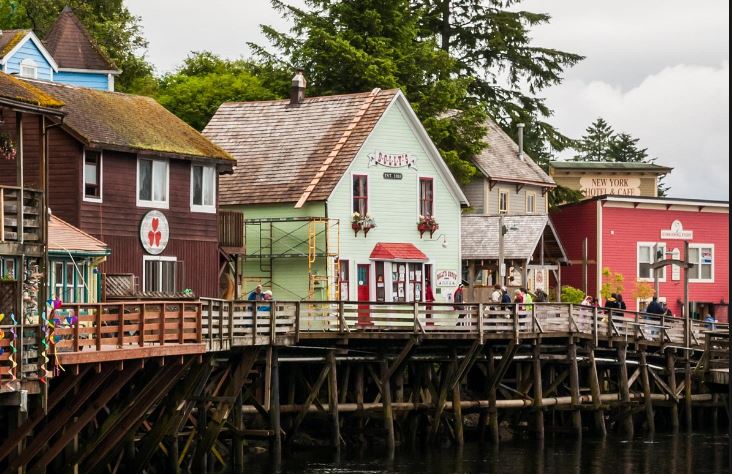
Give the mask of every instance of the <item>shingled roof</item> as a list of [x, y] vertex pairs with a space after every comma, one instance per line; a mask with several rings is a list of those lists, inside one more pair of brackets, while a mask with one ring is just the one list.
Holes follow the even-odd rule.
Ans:
[[8, 53], [12, 51], [25, 37], [32, 30], [22, 29], [16, 29], [14, 30], [0, 30], [0, 61], [2, 61]]
[[227, 153], [166, 109], [152, 98], [37, 81], [32, 81], [33, 86], [63, 101], [65, 105], [63, 109], [67, 114], [63, 125], [89, 147], [136, 153], [140, 152], [169, 158], [209, 158], [234, 162], [233, 158]]
[[48, 232], [49, 241], [48, 248], [50, 252], [74, 252], [92, 255], [110, 255], [110, 248], [103, 242], [97, 239], [55, 216], [51, 216], [49, 221]]
[[523, 152], [524, 160], [518, 159], [518, 146], [501, 128], [495, 121], [488, 119], [485, 125], [488, 130], [484, 139], [488, 146], [474, 159], [474, 163], [484, 176], [494, 181], [514, 182], [518, 183], [533, 184], [550, 187], [556, 187], [554, 180], [537, 165], [527, 154]]
[[114, 73], [120, 72], [114, 64], [99, 47], [78, 18], [69, 7], [65, 7], [54, 25], [44, 40], [45, 46], [58, 65], [62, 69], [75, 69], [104, 71]]
[[236, 158], [238, 165], [232, 175], [222, 177], [220, 184], [220, 201], [222, 205], [239, 205], [298, 202], [306, 193], [309, 201], [326, 201], [381, 117], [398, 94], [398, 90], [376, 90], [366, 93], [307, 98], [299, 106], [291, 106], [289, 100], [236, 103], [224, 103], [204, 130], [204, 134]]
[[674, 168], [658, 165], [653, 163], [631, 162], [603, 162], [581, 161], [553, 161], [549, 163], [550, 169], [560, 169], [566, 171], [586, 171], [601, 170], [624, 171], [646, 171], [655, 172], [659, 174], [664, 174], [672, 171]]
[[26, 82], [4, 73], [0, 71], [0, 100], [5, 99], [12, 102], [17, 102], [45, 108], [57, 109], [63, 106], [63, 102]]

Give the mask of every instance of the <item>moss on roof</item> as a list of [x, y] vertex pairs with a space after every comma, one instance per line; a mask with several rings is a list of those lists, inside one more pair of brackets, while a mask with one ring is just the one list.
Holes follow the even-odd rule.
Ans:
[[9, 37], [0, 43], [4, 45], [0, 49], [0, 58], [4, 58], [6, 54], [8, 54], [31, 30], [7, 30], [3, 32], [6, 35], [14, 35], [11, 37]]
[[53, 96], [26, 82], [1, 72], [0, 73], [0, 98], [3, 98], [41, 107], [52, 108], [59, 108], [65, 104]]

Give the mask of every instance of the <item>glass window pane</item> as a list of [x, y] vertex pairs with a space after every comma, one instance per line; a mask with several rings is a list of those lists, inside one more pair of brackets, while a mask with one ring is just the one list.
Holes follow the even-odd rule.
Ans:
[[693, 263], [699, 263], [699, 257], [700, 253], [698, 248], [689, 248], [689, 261]]
[[651, 248], [647, 246], [643, 246], [639, 247], [639, 261], [645, 263], [649, 263], [651, 260]]
[[139, 160], [139, 200], [144, 201], [148, 201], [152, 200], [152, 169], [153, 165], [151, 160]]
[[211, 167], [205, 167], [204, 170], [204, 176], [203, 197], [204, 199], [203, 204], [207, 206], [214, 206], [214, 194], [216, 182], [215, 168]]
[[703, 265], [700, 267], [701, 271], [701, 278], [704, 279], [711, 280], [712, 278], [712, 265]]
[[192, 178], [193, 182], [193, 205], [203, 205], [203, 167], [199, 166], [193, 166]]
[[651, 278], [651, 274], [650, 265], [647, 263], [640, 263], [639, 268], [639, 278], [643, 278], [646, 279]]
[[167, 169], [168, 163], [165, 161], [153, 161], [153, 200], [160, 202], [167, 202]]

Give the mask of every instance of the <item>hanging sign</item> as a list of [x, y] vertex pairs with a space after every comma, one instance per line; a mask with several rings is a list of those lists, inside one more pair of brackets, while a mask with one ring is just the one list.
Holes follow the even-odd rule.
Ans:
[[[680, 266], [676, 265], [671, 265], [672, 269], [672, 281], [678, 281], [681, 279]], [[680, 260], [680, 256], [681, 254], [679, 249], [675, 247], [672, 251], [672, 258], [675, 260]]]
[[369, 161], [368, 166], [383, 166], [391, 168], [400, 168], [404, 167], [416, 169], [416, 158], [406, 153], [392, 154], [378, 152], [367, 155]]
[[146, 252], [153, 255], [160, 255], [165, 249], [168, 242], [170, 233], [167, 219], [161, 211], [153, 210], [144, 215], [140, 225], [140, 237], [142, 245]]
[[675, 220], [672, 224], [670, 230], [661, 230], [661, 239], [676, 240], [693, 240], [693, 231], [684, 230], [681, 221]]
[[448, 270], [441, 270], [436, 273], [436, 277], [435, 281], [437, 287], [454, 287], [458, 286], [459, 282], [458, 277], [458, 273], [454, 271]]
[[599, 176], [582, 177], [580, 180], [580, 191], [586, 197], [592, 197], [604, 195], [636, 196], [640, 196], [641, 192], [640, 188], [641, 182], [640, 178], [629, 176], [607, 176], [597, 175]]

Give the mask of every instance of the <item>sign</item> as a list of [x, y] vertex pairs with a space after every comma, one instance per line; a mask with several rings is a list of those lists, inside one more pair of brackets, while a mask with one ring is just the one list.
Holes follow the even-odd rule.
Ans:
[[[672, 265], [672, 281], [678, 281], [682, 278], [681, 277], [680, 271], [681, 267], [677, 265]], [[680, 260], [680, 251], [677, 247], [672, 250], [672, 259], [679, 260]]]
[[534, 270], [534, 290], [541, 289], [542, 291], [546, 291], [546, 287], [545, 283], [546, 281], [545, 274], [545, 270]]
[[672, 224], [670, 230], [661, 230], [661, 239], [678, 240], [693, 240], [693, 231], [688, 231], [684, 230], [681, 221], [675, 220]]
[[458, 273], [454, 271], [446, 270], [441, 270], [436, 273], [436, 287], [457, 287], [459, 284]]
[[369, 162], [367, 166], [383, 166], [391, 168], [400, 168], [404, 167], [416, 169], [416, 158], [406, 153], [394, 154], [388, 154], [379, 152], [377, 153], [369, 154], [368, 157]]
[[167, 219], [161, 211], [153, 210], [144, 215], [140, 225], [140, 237], [142, 245], [146, 252], [153, 255], [159, 255], [164, 251], [167, 245], [170, 233]]
[[641, 182], [640, 178], [629, 176], [619, 176], [613, 175], [605, 177], [601, 175], [597, 176], [584, 177], [580, 178], [580, 191], [586, 198], [604, 195], [635, 196], [640, 196], [641, 192], [640, 188]]
[[711, 264], [713, 263], [713, 259], [711, 249], [706, 248], [708, 249], [702, 249], [701, 262], [703, 264]]
[[383, 178], [387, 180], [402, 180], [403, 178], [403, 174], [401, 173], [390, 173], [388, 172], [383, 174]]

